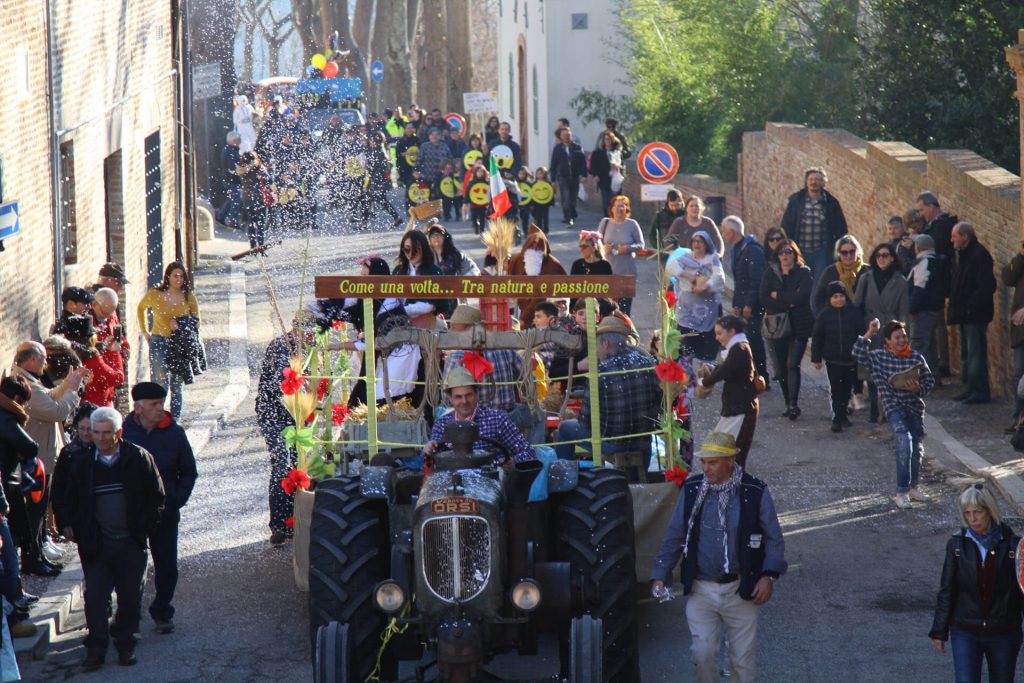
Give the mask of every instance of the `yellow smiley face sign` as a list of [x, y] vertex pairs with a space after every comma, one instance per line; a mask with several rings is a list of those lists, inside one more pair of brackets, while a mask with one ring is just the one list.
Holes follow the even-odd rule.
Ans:
[[487, 183], [480, 182], [471, 186], [469, 192], [469, 198], [471, 203], [476, 206], [486, 206], [489, 199], [489, 187]]
[[456, 184], [453, 178], [447, 175], [446, 177], [442, 178], [439, 185], [440, 193], [447, 198], [454, 198], [457, 194]]
[[530, 192], [532, 201], [538, 204], [548, 204], [553, 198], [553, 187], [549, 182], [541, 180], [534, 183], [531, 188]]
[[522, 206], [530, 204], [532, 195], [532, 189], [529, 183], [525, 182], [518, 183], [519, 197], [519, 204]]
[[429, 201], [430, 195], [429, 187], [424, 183], [412, 183], [408, 189], [408, 197], [413, 204], [419, 205]]
[[411, 146], [406, 149], [404, 155], [407, 165], [414, 167], [416, 163], [418, 152], [418, 146]]
[[365, 167], [362, 161], [359, 157], [350, 157], [346, 163], [346, 171], [349, 176], [353, 178], [358, 178], [364, 175], [365, 171]]
[[491, 157], [495, 159], [496, 164], [499, 169], [504, 170], [510, 169], [513, 165], [514, 161], [514, 155], [510, 147], [503, 145], [496, 145], [490, 152]]
[[466, 153], [463, 160], [465, 169], [468, 170], [472, 168], [476, 162], [482, 158], [483, 154], [480, 150], [473, 149]]

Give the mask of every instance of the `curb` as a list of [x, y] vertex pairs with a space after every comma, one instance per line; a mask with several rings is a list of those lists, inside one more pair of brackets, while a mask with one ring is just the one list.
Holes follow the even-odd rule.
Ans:
[[[201, 452], [226, 418], [232, 414], [249, 393], [249, 371], [247, 357], [246, 275], [244, 265], [238, 262], [230, 262], [230, 289], [228, 295], [228, 381], [214, 400], [195, 418], [190, 420], [185, 432], [194, 451]], [[65, 629], [69, 615], [75, 610], [83, 597], [83, 575], [77, 551], [69, 551], [64, 570], [50, 581], [40, 599], [32, 608], [29, 621], [38, 627], [37, 635], [31, 637], [14, 639], [14, 648], [19, 663], [30, 659], [39, 660], [45, 658], [47, 648]], [[201, 270], [205, 264], [223, 264], [227, 257], [211, 253], [211, 257], [201, 258], [196, 270]]]

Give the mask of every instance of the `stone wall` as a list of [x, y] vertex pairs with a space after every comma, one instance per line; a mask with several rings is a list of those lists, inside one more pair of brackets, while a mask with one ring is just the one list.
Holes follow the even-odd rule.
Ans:
[[[758, 235], [780, 222], [788, 195], [802, 187], [804, 168], [821, 165], [828, 174], [827, 188], [841, 202], [851, 231], [868, 252], [885, 237], [885, 220], [914, 206], [917, 193], [928, 188], [937, 194], [943, 209], [975, 225], [981, 243], [989, 249], [995, 261], [996, 275], [1020, 248], [1022, 236], [1021, 217], [1021, 178], [967, 150], [931, 150], [926, 153], [902, 142], [867, 142], [843, 130], [810, 129], [794, 124], [769, 123], [764, 131], [745, 133], [739, 173], [742, 214], [747, 225]], [[988, 328], [989, 362], [994, 394], [1009, 396], [1012, 379], [1012, 356], [1009, 350], [1009, 305], [1013, 292], [1000, 283], [996, 303], [996, 321]], [[956, 331], [951, 329], [952, 355], [956, 346]]]

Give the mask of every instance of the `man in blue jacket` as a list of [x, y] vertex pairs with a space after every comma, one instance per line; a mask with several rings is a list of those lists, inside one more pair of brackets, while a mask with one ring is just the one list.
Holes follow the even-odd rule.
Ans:
[[194, 455], [185, 431], [163, 408], [167, 389], [154, 382], [140, 382], [130, 391], [135, 408], [124, 421], [123, 439], [143, 448], [152, 455], [160, 475], [166, 495], [166, 502], [158, 527], [148, 536], [154, 564], [155, 597], [149, 608], [150, 615], [154, 619], [158, 633], [165, 634], [173, 632], [174, 607], [171, 603], [178, 578], [177, 556], [180, 510], [188, 501], [198, 475]]
[[746, 235], [743, 221], [737, 216], [731, 215], [722, 219], [721, 230], [723, 239], [732, 246], [732, 270], [734, 281], [733, 304], [733, 314], [744, 318], [747, 324], [746, 335], [750, 345], [758, 374], [765, 379], [767, 389], [770, 377], [766, 364], [766, 352], [761, 330], [764, 313], [764, 309], [759, 300], [759, 288], [766, 266], [766, 260], [763, 245], [751, 235]]

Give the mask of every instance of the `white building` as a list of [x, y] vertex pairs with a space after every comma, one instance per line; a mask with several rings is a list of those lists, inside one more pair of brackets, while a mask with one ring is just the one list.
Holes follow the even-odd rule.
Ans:
[[521, 144], [525, 164], [532, 168], [549, 164], [556, 118], [567, 118], [585, 151], [593, 150], [599, 132], [604, 129], [603, 119], [582, 126], [568, 102], [583, 88], [597, 90], [609, 95], [629, 93], [624, 69], [616, 62], [611, 44], [619, 35], [616, 0], [498, 0], [498, 28], [499, 118], [512, 124], [512, 136]]

